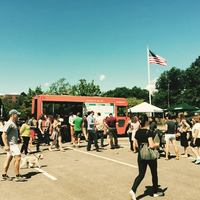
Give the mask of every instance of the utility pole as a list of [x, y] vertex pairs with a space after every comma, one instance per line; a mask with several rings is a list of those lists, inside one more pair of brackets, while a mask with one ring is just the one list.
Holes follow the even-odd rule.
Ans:
[[170, 107], [169, 94], [169, 83], [168, 86], [168, 107]]

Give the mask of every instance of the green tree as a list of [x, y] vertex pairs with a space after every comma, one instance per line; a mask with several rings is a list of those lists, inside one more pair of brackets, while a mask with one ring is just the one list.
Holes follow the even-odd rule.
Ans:
[[148, 91], [146, 89], [142, 89], [138, 87], [137, 88], [136, 86], [131, 89], [124, 87], [118, 87], [113, 90], [109, 90], [109, 91], [103, 93], [102, 96], [107, 97], [116, 97], [129, 98], [133, 98], [135, 97], [137, 99], [145, 99], [143, 100], [148, 101]]
[[71, 87], [69, 83], [65, 81], [67, 80], [64, 78], [59, 79], [57, 82], [51, 84], [49, 88], [50, 89], [46, 91], [45, 94], [57, 95], [68, 94], [70, 93], [71, 89]]
[[191, 105], [199, 107], [200, 105], [200, 97], [199, 93], [200, 89], [200, 55], [190, 66], [190, 67], [185, 70], [185, 75], [184, 80], [185, 84], [185, 88], [182, 94], [183, 98], [185, 101], [185, 103], [187, 103]]
[[159, 92], [155, 92], [153, 95], [152, 103], [157, 106], [163, 108], [163, 109], [168, 107], [168, 92], [169, 94], [169, 102], [170, 106], [177, 104], [179, 104], [183, 102], [182, 94], [183, 94], [185, 86], [185, 79], [184, 81], [185, 74], [184, 70], [181, 70], [177, 68], [173, 67], [168, 71], [163, 72], [158, 79], [156, 83], [156, 88], [158, 91]]
[[99, 85], [95, 85], [93, 79], [91, 83], [86, 83], [88, 82], [84, 79], [80, 79], [78, 84], [77, 85], [73, 85], [71, 88], [70, 93], [71, 95], [82, 96], [98, 96], [102, 93], [101, 92]]
[[128, 103], [129, 107], [130, 108], [139, 104], [143, 103], [145, 101], [142, 99], [138, 99], [134, 97], [135, 98], [128, 98], [126, 99]]

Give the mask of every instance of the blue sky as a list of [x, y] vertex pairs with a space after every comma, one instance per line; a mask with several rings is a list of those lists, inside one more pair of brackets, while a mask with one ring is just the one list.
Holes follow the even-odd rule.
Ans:
[[42, 90], [47, 90], [49, 85], [55, 82], [61, 78], [65, 78], [72, 85], [77, 84], [79, 79], [86, 79], [88, 83], [94, 80], [95, 84], [99, 85], [102, 91], [106, 91], [124, 86], [130, 88], [135, 86], [143, 88], [147, 88], [148, 82], [147, 59], [147, 45], [149, 45], [149, 49], [167, 60], [168, 67], [150, 64], [151, 79], [152, 85], [155, 79], [159, 77], [161, 73], [174, 67], [185, 69], [200, 55], [200, 22], [199, 24], [200, 14], [199, 9], [200, 5], [200, 1], [196, 0], [170, 0], [166, 1], [158, 0], [151, 1], [147, 0], [49, 0], [0, 0], [0, 94], [28, 92], [28, 88], [34, 89], [41, 84]]

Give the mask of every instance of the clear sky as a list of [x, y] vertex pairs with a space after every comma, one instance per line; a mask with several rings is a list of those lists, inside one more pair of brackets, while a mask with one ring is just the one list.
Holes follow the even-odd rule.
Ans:
[[95, 84], [99, 85], [102, 91], [105, 91], [124, 86], [130, 88], [135, 86], [143, 88], [147, 88], [148, 82], [147, 57], [147, 44], [150, 50], [167, 60], [168, 67], [151, 64], [150, 67], [152, 84], [155, 79], [159, 77], [161, 73], [174, 67], [185, 69], [200, 55], [200, 14], [199, 10], [200, 4], [200, 0], [156, 0], [152, 1], [146, 0], [34, 0], [0, 0], [0, 93], [4, 94], [15, 93], [28, 92], [28, 88], [34, 89], [41, 85], [43, 90], [47, 90], [49, 84], [53, 83], [61, 78], [65, 78], [72, 85], [77, 84], [79, 79], [86, 79], [88, 83], [94, 79]]

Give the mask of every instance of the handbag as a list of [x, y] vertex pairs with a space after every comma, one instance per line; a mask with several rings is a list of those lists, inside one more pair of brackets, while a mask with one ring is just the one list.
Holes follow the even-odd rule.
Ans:
[[149, 143], [142, 143], [140, 146], [140, 151], [139, 149], [141, 159], [144, 160], [154, 160], [158, 158], [159, 156], [159, 152], [155, 149], [151, 149], [148, 144]]

